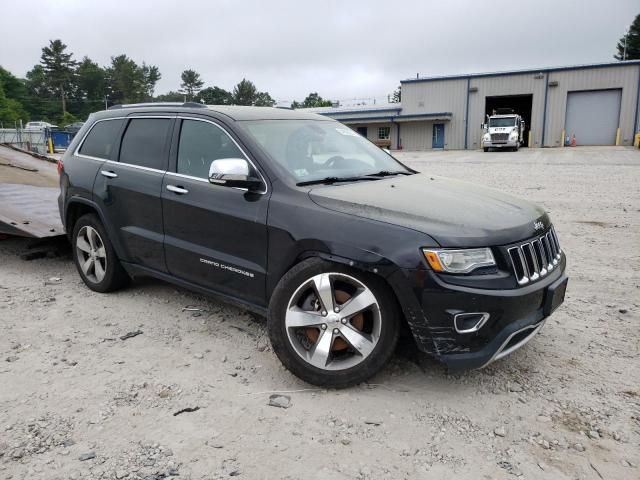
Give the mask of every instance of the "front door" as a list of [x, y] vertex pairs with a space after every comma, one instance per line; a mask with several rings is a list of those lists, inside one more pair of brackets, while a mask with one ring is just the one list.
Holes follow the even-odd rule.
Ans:
[[432, 148], [444, 148], [444, 124], [433, 124]]
[[265, 182], [264, 193], [251, 193], [240, 189], [212, 184], [208, 181], [208, 172], [212, 161], [224, 158], [249, 158], [221, 125], [208, 120], [183, 118], [174, 137], [178, 148], [172, 148], [172, 160], [170, 170], [165, 177], [162, 186], [162, 199], [165, 240], [165, 252], [168, 271], [174, 276], [194, 284], [258, 304], [264, 303], [267, 256], [267, 229], [266, 225], [268, 201]]

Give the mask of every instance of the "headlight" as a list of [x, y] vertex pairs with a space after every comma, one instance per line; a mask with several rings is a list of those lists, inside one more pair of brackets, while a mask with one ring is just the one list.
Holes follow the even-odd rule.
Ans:
[[486, 133], [488, 134], [484, 134], [483, 139], [486, 141], [490, 141], [491, 137], [490, 138], [490, 134]]
[[491, 249], [487, 248], [479, 248], [477, 249], [451, 250], [449, 249], [423, 249], [423, 253], [432, 269], [437, 272], [460, 273], [469, 273], [478, 268], [488, 266], [495, 266], [496, 264]]
[[518, 134], [516, 133], [518, 132], [512, 132], [510, 135], [511, 138], [516, 138]]

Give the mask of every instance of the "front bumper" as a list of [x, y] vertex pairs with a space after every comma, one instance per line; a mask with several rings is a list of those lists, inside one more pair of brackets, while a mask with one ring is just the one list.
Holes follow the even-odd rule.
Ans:
[[485, 148], [513, 148], [519, 145], [519, 141], [517, 140], [500, 141], [498, 142], [487, 141], [483, 140], [482, 143], [482, 147]]
[[[512, 289], [489, 290], [449, 284], [431, 270], [423, 269], [402, 271], [402, 280], [408, 290], [395, 289], [419, 349], [431, 354], [452, 369], [465, 369], [480, 368], [511, 353], [525, 344], [539, 332], [546, 319], [563, 300], [567, 279], [565, 273], [566, 259], [563, 253], [559, 266], [551, 273], [542, 279], [526, 286]], [[454, 325], [454, 318], [458, 313], [488, 313], [489, 317], [476, 332], [463, 333]]]

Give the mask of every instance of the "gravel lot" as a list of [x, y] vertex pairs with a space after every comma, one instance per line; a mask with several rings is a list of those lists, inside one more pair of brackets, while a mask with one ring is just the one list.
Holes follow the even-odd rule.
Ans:
[[[558, 479], [640, 479], [640, 381], [638, 328], [640, 321], [640, 151], [627, 148], [586, 148], [535, 150], [507, 153], [457, 152], [401, 153], [397, 156], [421, 171], [482, 183], [536, 201], [549, 210], [569, 260], [569, 287], [565, 304], [550, 318], [540, 335], [521, 350], [483, 370], [452, 375], [436, 363], [403, 348], [383, 372], [366, 385], [338, 392], [315, 389], [287, 373], [270, 350], [264, 324], [242, 311], [157, 281], [143, 281], [110, 296], [94, 293], [84, 287], [68, 256], [25, 262], [18, 257], [28, 243], [21, 239], [0, 240], [0, 479], [126, 478], [131, 479], [211, 479], [235, 477], [254, 479], [391, 479], [450, 478], [469, 479], [549, 478]], [[290, 409], [267, 405], [272, 392], [289, 392]], [[0, 181], [7, 181], [8, 168], [0, 167]], [[126, 333], [142, 332], [123, 340]]]

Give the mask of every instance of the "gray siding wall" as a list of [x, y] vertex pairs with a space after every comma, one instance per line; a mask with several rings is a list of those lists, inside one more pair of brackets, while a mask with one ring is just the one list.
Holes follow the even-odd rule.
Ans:
[[[407, 122], [401, 124], [400, 130], [400, 134], [403, 149], [409, 151], [415, 151], [428, 150], [432, 148], [433, 128], [433, 122]], [[448, 122], [445, 122], [445, 142], [448, 142]]]
[[532, 136], [532, 147], [541, 147], [545, 84], [545, 78], [536, 78], [537, 74], [531, 73], [514, 75], [491, 77], [472, 78], [470, 82], [470, 88], [476, 87], [478, 90], [469, 94], [469, 129], [468, 148], [473, 149], [480, 148], [480, 143], [482, 132], [481, 125], [484, 121], [486, 97], [508, 95], [523, 95], [532, 94], [532, 114], [530, 127]]
[[[467, 127], [465, 115], [467, 96], [467, 78], [406, 83], [402, 84], [402, 114], [452, 112], [451, 122], [445, 122], [445, 149], [464, 149], [465, 129], [468, 135], [467, 146], [471, 149], [479, 148], [482, 131], [480, 126], [484, 121], [486, 97], [506, 95], [532, 95], [531, 144], [534, 148], [542, 146], [543, 117], [545, 109], [545, 94], [547, 79], [551, 82], [558, 81], [558, 86], [548, 88], [544, 146], [561, 146], [562, 131], [565, 127], [567, 92], [574, 91], [621, 88], [622, 96], [620, 117], [621, 141], [622, 145], [632, 145], [634, 136], [635, 115], [640, 105], [638, 95], [639, 65], [623, 65], [610, 67], [568, 70], [540, 74], [533, 72], [469, 79], [469, 88], [478, 90], [469, 94], [469, 118]], [[404, 123], [401, 128], [401, 138], [405, 149], [431, 149], [432, 121]], [[640, 117], [637, 122], [640, 131]]]
[[[452, 112], [451, 121], [435, 123], [445, 123], [445, 149], [464, 149], [466, 94], [467, 79], [449, 80], [408, 83], [402, 84], [402, 115], [413, 114]], [[413, 139], [420, 142], [424, 135], [428, 135], [428, 148], [431, 148], [432, 122], [408, 122], [402, 124], [401, 133], [404, 148], [409, 150], [409, 146], [414, 144]]]
[[[595, 90], [602, 89], [622, 89], [622, 94], [620, 115], [621, 145], [632, 145], [633, 141], [634, 118], [636, 111], [638, 80], [640, 65], [628, 65], [626, 66], [563, 71], [550, 73], [549, 80], [558, 82], [558, 86], [549, 88], [547, 110], [547, 129], [545, 137], [545, 146], [560, 146], [562, 131], [565, 127], [567, 98], [567, 93], [573, 91]], [[581, 139], [577, 139], [579, 145]]]
[[349, 122], [347, 125], [354, 130], [357, 130], [358, 127], [367, 127], [367, 137], [370, 141], [374, 142], [378, 141], [378, 127], [390, 127], [390, 133], [391, 149], [397, 149], [397, 129], [396, 125], [387, 122], [367, 123], [355, 123]]

